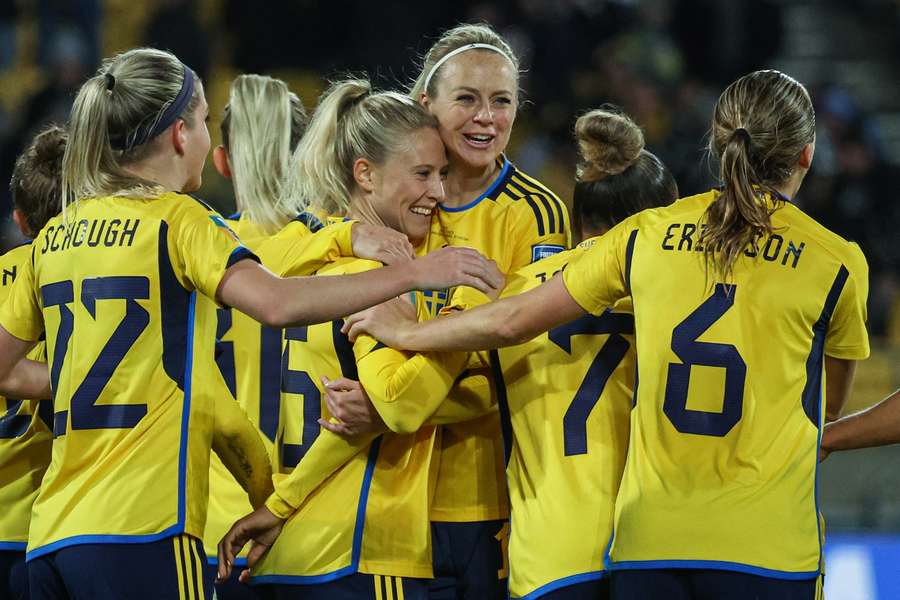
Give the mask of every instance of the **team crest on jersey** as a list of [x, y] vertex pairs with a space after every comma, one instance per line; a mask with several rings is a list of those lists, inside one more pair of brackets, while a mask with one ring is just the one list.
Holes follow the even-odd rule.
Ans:
[[446, 305], [450, 295], [450, 289], [443, 289], [441, 290], [427, 290], [421, 291], [421, 294], [424, 305], [429, 317], [436, 317]]
[[210, 219], [218, 226], [226, 230], [235, 240], [235, 241], [240, 242], [238, 235], [231, 229], [221, 216], [217, 215], [210, 215]]
[[532, 246], [532, 263], [556, 254], [562, 252], [565, 246], [553, 244], [538, 244]]

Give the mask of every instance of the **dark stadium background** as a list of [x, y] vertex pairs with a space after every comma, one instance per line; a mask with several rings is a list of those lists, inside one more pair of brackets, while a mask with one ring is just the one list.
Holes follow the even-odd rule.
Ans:
[[[870, 265], [869, 325], [874, 354], [860, 368], [850, 411], [872, 404], [900, 385], [900, 117], [900, 0], [541, 0], [422, 2], [183, 0], [0, 0], [0, 177], [7, 183], [14, 159], [28, 139], [47, 122], [65, 122], [77, 86], [96, 69], [100, 57], [142, 44], [171, 49], [203, 77], [211, 110], [210, 126], [214, 145], [231, 78], [242, 72], [262, 72], [285, 79], [311, 111], [326, 79], [346, 72], [367, 73], [382, 87], [404, 86], [416, 73], [416, 59], [441, 30], [462, 21], [487, 21], [504, 34], [522, 56], [524, 97], [508, 154], [570, 201], [575, 158], [570, 130], [577, 113], [608, 101], [621, 105], [645, 128], [647, 145], [673, 169], [684, 196], [710, 188], [715, 166], [705, 160], [703, 148], [712, 107], [719, 92], [735, 78], [755, 68], [778, 67], [805, 83], [813, 94], [818, 120], [816, 160], [797, 202], [827, 227], [862, 245]], [[827, 589], [833, 599], [862, 600], [900, 596], [900, 449], [887, 448], [832, 456], [820, 471], [820, 501], [830, 532]], [[230, 187], [208, 166], [201, 195], [228, 214], [233, 207]], [[9, 191], [0, 186], [0, 248], [21, 242], [11, 223]]]

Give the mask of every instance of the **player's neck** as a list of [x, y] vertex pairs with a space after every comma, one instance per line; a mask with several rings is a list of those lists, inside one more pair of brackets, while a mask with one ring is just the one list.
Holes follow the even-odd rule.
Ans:
[[387, 225], [375, 209], [368, 197], [364, 195], [356, 195], [351, 199], [350, 208], [348, 209], [347, 216], [352, 219], [363, 223], [387, 227]]
[[803, 180], [808, 169], [797, 168], [788, 180], [777, 186], [775, 186], [775, 190], [784, 197], [793, 200], [800, 188]]
[[464, 205], [481, 196], [490, 186], [496, 177], [498, 169], [496, 161], [485, 167], [467, 167], [463, 165], [452, 165], [447, 179], [444, 184], [445, 194], [444, 206], [454, 208]]
[[140, 178], [157, 184], [168, 190], [180, 192], [184, 186], [185, 179], [183, 174], [179, 168], [163, 158], [156, 159], [151, 157], [139, 163], [128, 165], [123, 168], [128, 172]]

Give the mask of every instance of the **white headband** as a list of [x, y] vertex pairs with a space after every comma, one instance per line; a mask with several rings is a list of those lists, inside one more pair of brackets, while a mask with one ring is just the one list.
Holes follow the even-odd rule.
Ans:
[[510, 57], [501, 49], [493, 45], [482, 43], [472, 43], [460, 47], [446, 54], [433, 65], [425, 79], [424, 85], [422, 91], [426, 93], [431, 80], [439, 68], [447, 61], [453, 57], [469, 50], [478, 49], [483, 49], [493, 51], [503, 56], [512, 63]]

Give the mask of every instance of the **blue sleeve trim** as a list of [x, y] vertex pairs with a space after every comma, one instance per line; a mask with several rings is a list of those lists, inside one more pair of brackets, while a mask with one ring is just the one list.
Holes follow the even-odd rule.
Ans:
[[569, 576], [553, 581], [542, 586], [525, 595], [520, 597], [510, 594], [510, 598], [524, 600], [535, 600], [551, 592], [559, 590], [563, 588], [591, 581], [601, 580], [606, 575], [605, 571], [597, 571]]
[[176, 524], [159, 533], [140, 535], [80, 535], [66, 538], [26, 552], [26, 562], [54, 552], [60, 549], [77, 545], [92, 544], [125, 544], [148, 543], [159, 541], [183, 533], [183, 529], [180, 525]]
[[610, 565], [611, 570], [667, 569], [708, 569], [733, 571], [771, 578], [787, 580], [804, 580], [817, 578], [820, 574], [819, 570], [802, 572], [781, 571], [738, 563], [723, 561], [691, 560], [657, 560], [655, 561], [634, 561], [614, 562]]
[[248, 259], [253, 260], [258, 263], [261, 263], [260, 259], [251, 251], [243, 245], [240, 245], [231, 252], [226, 264], [226, 269], [229, 268], [241, 260]]
[[510, 161], [504, 157], [504, 165], [499, 175], [492, 183], [485, 192], [475, 199], [467, 204], [457, 207], [448, 207], [441, 203], [438, 204], [441, 210], [452, 213], [457, 212], [462, 212], [472, 208], [491, 195], [505, 179], [511, 165]]

